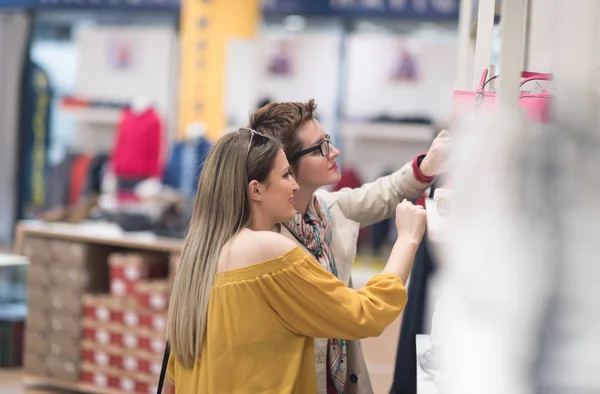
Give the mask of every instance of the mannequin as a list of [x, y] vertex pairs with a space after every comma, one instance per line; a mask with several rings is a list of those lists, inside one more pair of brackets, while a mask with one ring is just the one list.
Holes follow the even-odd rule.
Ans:
[[205, 125], [201, 122], [193, 122], [188, 125], [186, 129], [186, 140], [189, 142], [197, 141], [198, 139], [206, 137], [205, 136]]
[[132, 112], [138, 115], [143, 113], [152, 107], [150, 99], [146, 96], [142, 95], [136, 95], [131, 101], [130, 108]]
[[162, 123], [149, 98], [142, 95], [133, 98], [129, 107], [124, 109], [118, 126], [116, 139], [111, 159], [112, 170], [117, 180], [118, 189], [132, 190], [138, 182], [151, 178], [159, 178], [162, 174], [162, 159], [161, 159], [163, 139]]

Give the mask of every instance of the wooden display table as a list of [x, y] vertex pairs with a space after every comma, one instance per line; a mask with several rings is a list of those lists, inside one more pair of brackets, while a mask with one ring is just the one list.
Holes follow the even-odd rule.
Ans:
[[114, 225], [103, 223], [87, 223], [77, 224], [55, 223], [47, 223], [36, 221], [23, 221], [18, 224], [16, 229], [15, 248], [14, 246], [15, 254], [23, 255], [23, 241], [25, 237], [39, 237], [105, 245], [134, 249], [158, 251], [163, 251], [168, 253], [179, 252], [184, 244], [182, 240], [156, 236], [150, 233], [128, 233], [124, 232]]
[[30, 375], [25, 375], [23, 381], [26, 390], [25, 394], [32, 394], [38, 390], [43, 390], [42, 393], [55, 393], [57, 388], [63, 390], [76, 393], [89, 394], [130, 394], [132, 393], [120, 390], [103, 388], [81, 382], [70, 382], [61, 380]]
[[[103, 223], [68, 224], [28, 221], [19, 223], [16, 229], [15, 253], [27, 256], [30, 261], [28, 279], [28, 312], [25, 347], [25, 387], [49, 387], [91, 394], [142, 393], [155, 392], [165, 343], [166, 307], [177, 260], [183, 244], [183, 240], [161, 237], [148, 233], [125, 233], [114, 225]], [[160, 303], [153, 302], [158, 297]]]

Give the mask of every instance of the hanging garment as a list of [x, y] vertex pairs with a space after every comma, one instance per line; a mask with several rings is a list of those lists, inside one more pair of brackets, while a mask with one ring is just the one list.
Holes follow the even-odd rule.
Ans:
[[341, 178], [339, 182], [333, 187], [333, 191], [337, 191], [343, 188], [347, 187], [352, 188], [356, 188], [361, 187], [363, 183], [359, 176], [357, 172], [354, 168], [348, 166], [344, 166], [341, 172]]
[[397, 351], [393, 383], [389, 394], [416, 394], [416, 345], [415, 338], [417, 334], [422, 334], [424, 330], [424, 319], [427, 302], [427, 293], [430, 276], [435, 272], [435, 265], [430, 252], [426, 233], [416, 254], [408, 288], [408, 301], [404, 311]]
[[[408, 299], [403, 316], [397, 350], [393, 382], [389, 394], [416, 394], [416, 344], [415, 339], [416, 335], [424, 333], [424, 321], [427, 304], [428, 287], [431, 276], [435, 273], [436, 265], [430, 248], [426, 231], [416, 254], [408, 288]], [[429, 196], [432, 197], [436, 187], [434, 183], [431, 187]]]
[[108, 155], [104, 154], [97, 154], [91, 161], [88, 170], [85, 189], [83, 191], [83, 196], [98, 195], [101, 193], [101, 189], [102, 181], [105, 171], [105, 167], [108, 161]]
[[72, 162], [70, 178], [70, 186], [68, 204], [70, 206], [77, 204], [87, 182], [87, 178], [92, 158], [86, 155], [78, 155]]
[[51, 168], [49, 172], [46, 202], [45, 209], [48, 210], [68, 206], [69, 200], [69, 194], [71, 171], [73, 161], [76, 156], [68, 153], [63, 160]]
[[162, 129], [161, 122], [155, 110], [150, 109], [138, 114], [127, 108], [123, 112], [118, 128], [111, 161], [113, 172], [118, 178], [133, 179], [141, 179], [162, 176], [162, 162], [161, 158], [162, 146]]
[[117, 189], [116, 196], [117, 202], [122, 203], [137, 203], [141, 201], [140, 196], [136, 193], [136, 189], [140, 183], [144, 181], [144, 178], [133, 178], [117, 178]]
[[[371, 237], [371, 243], [372, 253], [378, 257], [380, 250], [383, 245], [387, 242], [390, 230], [394, 221], [394, 217], [388, 218], [376, 223], [372, 226]], [[379, 176], [382, 177], [390, 175], [394, 172], [390, 170], [386, 170]]]
[[199, 138], [198, 140], [181, 142], [174, 144], [170, 159], [163, 178], [163, 184], [171, 187], [180, 191], [182, 195], [192, 197], [195, 195], [200, 175], [207, 155], [213, 145], [205, 138]]
[[51, 104], [53, 100], [53, 90], [49, 75], [33, 61], [29, 60], [26, 65], [22, 91], [23, 97], [21, 110], [19, 151], [19, 178], [18, 219], [31, 218], [44, 209], [47, 192], [48, 152], [51, 132], [50, 128], [51, 122]]

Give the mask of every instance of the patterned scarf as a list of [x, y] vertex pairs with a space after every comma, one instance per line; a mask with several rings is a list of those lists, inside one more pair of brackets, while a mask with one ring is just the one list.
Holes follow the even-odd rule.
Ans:
[[[297, 210], [295, 217], [283, 224], [312, 254], [323, 268], [337, 277], [338, 273], [330, 247], [332, 237], [331, 218], [329, 210], [325, 202], [314, 195], [303, 218]], [[332, 380], [338, 393], [343, 393], [347, 374], [346, 365], [346, 342], [340, 339], [328, 339], [328, 348], [329, 364]]]

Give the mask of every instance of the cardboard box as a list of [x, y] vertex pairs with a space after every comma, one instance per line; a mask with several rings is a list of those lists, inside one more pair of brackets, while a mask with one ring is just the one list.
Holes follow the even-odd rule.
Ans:
[[81, 316], [82, 312], [82, 300], [80, 294], [73, 294], [73, 292], [68, 289], [60, 288], [54, 288], [50, 290], [46, 297], [49, 298], [51, 313], [56, 313], [69, 314], [75, 317]]
[[31, 264], [45, 264], [49, 263], [53, 260], [53, 256], [51, 252], [51, 241], [46, 238], [31, 236], [26, 236], [23, 242], [22, 253], [29, 258]]
[[77, 315], [57, 311], [49, 316], [49, 335], [59, 336], [63, 338], [69, 338], [75, 341], [80, 340], [82, 332], [81, 318]]
[[81, 367], [81, 380], [85, 383], [101, 388], [109, 388], [109, 376], [104, 370], [96, 368], [94, 365], [90, 365], [84, 362]]
[[110, 368], [131, 373], [139, 373], [158, 377], [162, 364], [162, 355], [155, 354], [144, 351], [133, 349], [125, 349], [114, 346], [104, 346], [88, 341], [82, 342], [82, 361], [99, 367]]
[[119, 311], [125, 308], [127, 304], [125, 300], [108, 295], [94, 295], [88, 294], [83, 297], [83, 314], [85, 319], [89, 321], [97, 321], [103, 323], [108, 323], [112, 321], [112, 315], [117, 311]]
[[46, 375], [56, 379], [75, 382], [80, 380], [80, 376], [81, 372], [79, 366], [79, 362], [64, 358], [55, 356], [48, 356], [45, 361], [46, 371]]
[[30, 354], [49, 354], [49, 348], [47, 340], [47, 336], [46, 332], [36, 330], [28, 327], [25, 333], [25, 353]]
[[40, 308], [35, 305], [30, 305], [28, 309], [27, 322], [27, 329], [30, 330], [41, 331], [45, 332], [51, 329], [51, 320], [48, 308]]
[[83, 334], [82, 336], [83, 340], [95, 343], [100, 345], [107, 346], [111, 345], [112, 340], [111, 339], [114, 334], [115, 328], [110, 326], [109, 324], [102, 324], [84, 319], [83, 324]]
[[154, 311], [165, 312], [168, 307], [170, 291], [170, 286], [167, 280], [158, 280], [156, 281], [143, 281], [136, 284], [134, 292], [136, 300], [139, 306], [143, 308], [147, 308]]
[[82, 366], [82, 380], [97, 387], [108, 389], [113, 389], [122, 392], [136, 392], [136, 382], [134, 374], [126, 374], [121, 371], [108, 367], [98, 367], [85, 362]]
[[110, 284], [111, 294], [118, 297], [123, 297], [133, 295], [136, 284], [147, 279], [158, 278], [167, 278], [168, 274], [168, 262], [165, 255], [149, 253], [114, 253], [109, 256], [110, 276]]
[[153, 354], [163, 354], [165, 346], [165, 334], [159, 332], [138, 328], [128, 328], [113, 324], [102, 324], [92, 321], [84, 320], [83, 337], [85, 341], [94, 343], [103, 346], [111, 346], [124, 349], [139, 350], [146, 351]]
[[59, 312], [53, 314], [48, 311], [33, 308], [29, 310], [29, 315], [27, 319], [27, 326], [25, 340], [25, 347], [28, 352], [40, 353], [45, 352], [50, 353], [51, 342], [52, 338], [59, 338], [62, 340], [69, 340], [76, 344], [81, 336], [81, 322], [79, 318], [69, 314], [63, 314]]
[[29, 286], [40, 286], [45, 288], [49, 287], [51, 283], [50, 281], [49, 268], [50, 266], [44, 262], [43, 263], [38, 260], [34, 260], [29, 263], [28, 269], [28, 280]]
[[86, 363], [100, 367], [109, 367], [111, 364], [111, 357], [114, 352], [120, 350], [115, 348], [111, 351], [108, 346], [106, 347], [102, 346], [90, 341], [86, 340], [82, 342], [82, 354], [81, 359], [83, 363]]
[[131, 303], [120, 303], [113, 300], [106, 302], [100, 299], [89, 299], [87, 295], [84, 299], [84, 318], [89, 321], [96, 321], [100, 323], [111, 323], [125, 327], [138, 328], [144, 328], [153, 331], [165, 332], [166, 328], [166, 322], [167, 316], [165, 312], [157, 312], [143, 308], [139, 308], [135, 305]]
[[138, 313], [139, 319], [139, 323], [140, 327], [148, 329], [152, 331], [156, 331], [162, 333], [166, 332], [167, 316], [166, 312], [155, 312], [151, 310], [147, 310], [141, 309]]
[[86, 264], [82, 267], [76, 267], [52, 266], [49, 270], [49, 282], [52, 288], [57, 288], [68, 289], [73, 292], [77, 293], [101, 291], [107, 289], [105, 269], [107, 268], [101, 264]]
[[157, 333], [141, 329], [120, 329], [118, 328], [111, 332], [111, 345], [117, 346], [125, 349], [136, 350], [142, 350], [157, 354], [161, 354], [164, 350], [165, 344], [165, 336]]
[[[85, 363], [82, 366], [82, 381], [100, 388], [111, 389], [122, 392], [129, 392], [155, 394], [157, 390], [158, 382], [158, 377], [149, 376], [142, 374], [130, 373], [109, 368], [103, 368]], [[174, 388], [166, 378], [163, 388], [163, 394], [174, 394]]]
[[120, 297], [101, 295], [87, 295], [83, 297], [84, 311], [84, 318], [89, 321], [96, 321], [102, 323], [112, 323], [116, 325], [134, 328], [148, 328], [163, 332], [166, 327], [166, 314], [144, 309], [140, 309], [133, 298], [129, 297]]
[[48, 295], [50, 288], [48, 287], [32, 284], [28, 285], [28, 298], [27, 303], [29, 307], [35, 308], [41, 310], [48, 309], [50, 306], [50, 299]]
[[51, 249], [54, 259], [62, 265], [75, 267], [83, 265], [88, 255], [90, 245], [85, 243], [53, 239], [51, 242]]
[[52, 287], [57, 288], [70, 289], [71, 292], [102, 293], [108, 292], [109, 288], [108, 256], [112, 249], [108, 246], [104, 245], [69, 243], [66, 244], [61, 241], [52, 241], [59, 244], [53, 249], [64, 251], [64, 254], [57, 254], [49, 272]]
[[78, 364], [81, 358], [80, 340], [74, 340], [71, 338], [66, 338], [56, 334], [54, 335], [50, 335], [48, 338], [49, 355], [74, 362]]
[[142, 322], [142, 317], [139, 313], [136, 308], [128, 307], [130, 308], [117, 309], [113, 310], [111, 316], [111, 322], [115, 324], [133, 328], [136, 327], [140, 327]]
[[46, 356], [43, 354], [39, 354], [31, 352], [25, 352], [24, 359], [24, 369], [26, 373], [39, 376], [46, 376], [46, 371], [45, 362]]

